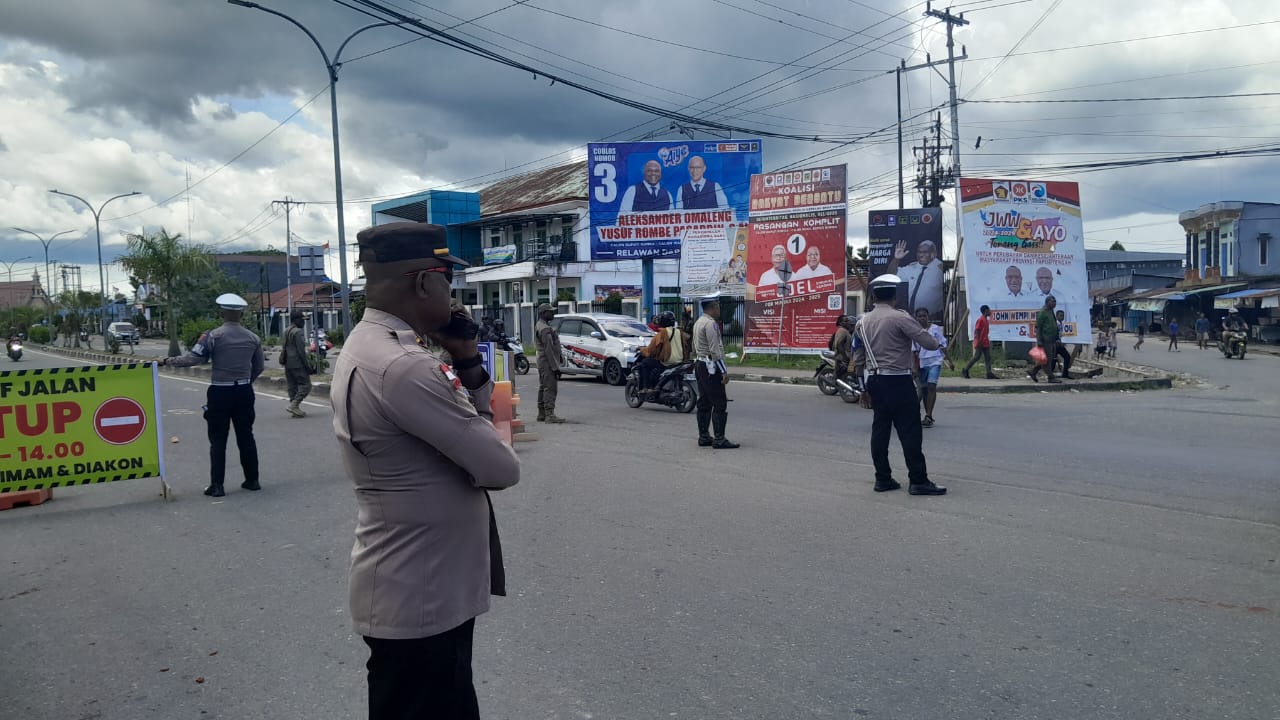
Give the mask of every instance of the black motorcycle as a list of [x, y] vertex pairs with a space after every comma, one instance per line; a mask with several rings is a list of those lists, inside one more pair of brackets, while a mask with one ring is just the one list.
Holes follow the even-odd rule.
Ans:
[[658, 378], [655, 388], [641, 391], [639, 373], [636, 369], [637, 365], [633, 363], [633, 370], [629, 373], [624, 389], [624, 395], [627, 405], [632, 408], [639, 408], [647, 401], [676, 409], [682, 413], [690, 413], [695, 409], [698, 397], [692, 362], [686, 362], [665, 369]]
[[18, 361], [21, 359], [23, 350], [21, 341], [15, 338], [8, 341], [6, 346], [8, 357], [13, 361]]

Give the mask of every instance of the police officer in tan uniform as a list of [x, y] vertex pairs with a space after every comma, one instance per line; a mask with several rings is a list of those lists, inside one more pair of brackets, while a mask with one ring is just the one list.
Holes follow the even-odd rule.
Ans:
[[563, 359], [558, 331], [549, 324], [556, 311], [555, 307], [548, 303], [542, 303], [537, 309], [539, 319], [535, 326], [535, 339], [539, 377], [538, 415], [536, 420], [552, 423], [564, 423], [563, 419], [555, 415], [555, 409], [558, 393], [558, 381], [560, 377]]
[[203, 494], [213, 497], [223, 497], [227, 442], [233, 425], [244, 477], [241, 488], [252, 491], [260, 490], [258, 455], [253, 430], [255, 418], [255, 395], [252, 384], [265, 368], [260, 338], [240, 323], [247, 301], [232, 292], [217, 297], [215, 301], [221, 311], [223, 322], [221, 326], [203, 334], [185, 355], [159, 359], [160, 366], [188, 367], [205, 363], [213, 363], [204, 414], [208, 427], [211, 482]]
[[[350, 576], [350, 603], [354, 627], [371, 649], [368, 667], [370, 720], [413, 718], [479, 718], [471, 666], [475, 618], [489, 609], [490, 594], [505, 595], [501, 550], [488, 493], [519, 482], [519, 461], [492, 424], [490, 403], [493, 386], [477, 349], [476, 327], [464, 312], [450, 311], [453, 266], [466, 264], [449, 253], [443, 226], [403, 222], [369, 228], [359, 233], [360, 261], [366, 274], [367, 309], [336, 362], [331, 393], [334, 426], [345, 467], [355, 486], [358, 513]], [[451, 365], [429, 347], [436, 346], [450, 355]]]

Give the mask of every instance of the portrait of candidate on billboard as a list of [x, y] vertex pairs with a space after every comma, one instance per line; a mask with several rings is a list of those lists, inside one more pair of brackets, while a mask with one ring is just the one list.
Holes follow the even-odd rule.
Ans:
[[750, 193], [749, 176], [760, 171], [762, 161], [760, 140], [739, 140], [719, 142], [688, 141], [674, 142], [600, 143], [588, 145], [589, 204], [593, 259], [606, 260], [660, 257], [679, 257], [682, 234], [691, 228], [708, 228], [746, 221]]
[[942, 236], [941, 212], [936, 208], [873, 211], [869, 213], [870, 259], [870, 273], [872, 278], [885, 273], [898, 275], [904, 282], [899, 289], [898, 306], [913, 314], [917, 309], [924, 308], [934, 320], [941, 320], [944, 304], [944, 264], [941, 256]]

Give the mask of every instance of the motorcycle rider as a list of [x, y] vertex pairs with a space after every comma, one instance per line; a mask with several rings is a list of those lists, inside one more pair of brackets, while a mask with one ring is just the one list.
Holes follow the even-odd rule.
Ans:
[[840, 315], [836, 320], [836, 330], [829, 342], [829, 349], [835, 353], [835, 364], [834, 377], [837, 382], [845, 380], [848, 372], [853, 350], [852, 319], [847, 315]]
[[1243, 340], [1247, 339], [1248, 333], [1248, 326], [1240, 314], [1238, 308], [1231, 308], [1223, 323], [1222, 341], [1224, 347], [1230, 350], [1233, 342], [1237, 340]]
[[656, 383], [664, 369], [687, 361], [691, 345], [689, 336], [682, 330], [675, 327], [676, 319], [673, 312], [668, 311], [660, 314], [655, 318], [658, 329], [649, 345], [639, 352], [645, 358], [638, 367], [640, 386], [639, 392], [648, 399], [653, 397], [657, 392]]

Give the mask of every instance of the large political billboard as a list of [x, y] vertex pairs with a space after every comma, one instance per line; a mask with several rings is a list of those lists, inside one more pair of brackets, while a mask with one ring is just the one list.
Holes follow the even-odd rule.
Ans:
[[926, 308], [933, 319], [941, 323], [944, 303], [944, 269], [942, 257], [942, 214], [939, 208], [876, 210], [868, 213], [869, 243], [869, 272], [872, 279], [886, 273], [898, 275], [903, 281], [898, 290], [897, 307], [906, 309], [914, 315], [916, 308]]
[[0, 493], [163, 476], [157, 370], [153, 364], [131, 364], [21, 370], [0, 372]]
[[592, 260], [620, 260], [681, 257], [681, 240], [689, 233], [701, 239], [708, 233], [725, 233], [727, 226], [747, 220], [751, 176], [763, 169], [760, 139], [728, 141], [598, 143], [588, 144], [588, 165], [591, 254]]
[[807, 353], [826, 348], [836, 318], [844, 312], [846, 272], [846, 165], [756, 175], [751, 178], [751, 203], [746, 275], [746, 329], [743, 348], [761, 351], [779, 349], [783, 352]]
[[991, 307], [990, 336], [993, 341], [1034, 341], [1036, 314], [1051, 294], [1064, 314], [1062, 340], [1069, 343], [1090, 343], [1090, 306], [1079, 190], [1077, 183], [963, 178], [961, 182], [962, 216], [965, 240], [963, 249], [971, 331], [982, 304]]

